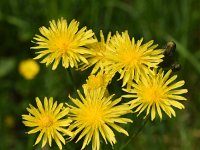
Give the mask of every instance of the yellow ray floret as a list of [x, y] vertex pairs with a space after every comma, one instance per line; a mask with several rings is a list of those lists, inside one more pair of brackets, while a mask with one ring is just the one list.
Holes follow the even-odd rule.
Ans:
[[149, 73], [150, 68], [157, 68], [159, 63], [163, 61], [162, 58], [164, 57], [163, 53], [164, 49], [157, 49], [155, 48], [159, 45], [151, 45], [153, 44], [153, 40], [150, 41], [144, 44], [142, 44], [143, 39], [139, 40], [136, 43], [134, 38], [130, 39], [129, 35], [127, 31], [121, 33], [121, 35], [117, 32], [111, 39], [109, 43], [108, 49], [105, 54], [108, 60], [111, 60], [107, 62], [105, 62], [105, 65], [110, 66], [106, 68], [111, 68], [116, 70], [117, 71], [121, 74], [120, 79], [123, 79], [123, 85], [121, 86], [125, 86], [128, 82], [133, 80], [138, 81], [140, 75]]
[[87, 44], [91, 44], [97, 41], [93, 37], [94, 34], [92, 30], [86, 30], [86, 27], [81, 28], [83, 29], [78, 30], [79, 23], [73, 19], [68, 25], [66, 20], [62, 18], [57, 20], [57, 22], [54, 20], [50, 21], [50, 26], [51, 27], [47, 28], [43, 26], [39, 30], [42, 35], [35, 35], [34, 40], [33, 42], [38, 45], [31, 48], [39, 50], [39, 51], [35, 53], [39, 55], [34, 59], [39, 59], [43, 57], [46, 57], [40, 62], [42, 63], [46, 63], [47, 66], [52, 63], [53, 63], [53, 65], [52, 69], [55, 70], [60, 62], [61, 60], [62, 62], [62, 66], [66, 68], [70, 67], [74, 67], [78, 68], [78, 62], [81, 62], [88, 63], [88, 62], [84, 56], [84, 54], [87, 54], [91, 52], [85, 47]]
[[63, 106], [63, 102], [58, 105], [57, 104], [57, 100], [54, 104], [53, 99], [54, 98], [50, 98], [49, 101], [45, 96], [44, 101], [44, 107], [42, 104], [39, 98], [36, 98], [37, 108], [33, 107], [35, 106], [30, 105], [30, 108], [26, 108], [29, 113], [29, 115], [22, 115], [23, 121], [25, 125], [25, 126], [33, 128], [33, 129], [28, 132], [28, 134], [32, 134], [37, 132], [41, 132], [40, 133], [36, 140], [35, 145], [39, 143], [42, 139], [42, 147], [46, 146], [47, 141], [51, 147], [52, 142], [52, 138], [56, 142], [60, 150], [61, 148], [62, 150], [62, 143], [65, 144], [65, 140], [63, 136], [63, 134], [71, 136], [73, 136], [73, 133], [67, 129], [67, 128], [72, 120], [67, 118], [68, 112], [69, 112], [69, 108], [64, 108]]
[[165, 75], [163, 70], [159, 70], [157, 73], [157, 69], [153, 71], [147, 75], [143, 75], [138, 82], [139, 83], [132, 83], [132, 89], [126, 90], [129, 94], [123, 96], [129, 98], [135, 98], [129, 102], [128, 102], [130, 105], [132, 109], [133, 107], [138, 114], [138, 115], [144, 111], [146, 108], [146, 116], [150, 114], [151, 116], [151, 120], [152, 120], [156, 119], [155, 118], [157, 112], [161, 120], [162, 118], [162, 111], [163, 111], [171, 118], [172, 114], [174, 116], [176, 115], [174, 109], [171, 107], [177, 107], [175, 108], [183, 109], [184, 107], [185, 106], [178, 101], [185, 100], [186, 100], [186, 98], [180, 95], [188, 92], [188, 90], [186, 89], [181, 89], [185, 82], [182, 80], [183, 81], [174, 82], [177, 77], [177, 75], [173, 75], [171, 78], [170, 75], [172, 71], [170, 69]]
[[126, 104], [119, 104], [121, 100], [121, 98], [115, 99], [116, 100], [111, 100], [113, 96], [114, 95], [106, 97], [105, 98], [105, 93], [104, 95], [105, 89], [100, 88], [91, 92], [91, 90], [87, 92], [86, 88], [84, 91], [85, 93], [85, 98], [78, 90], [78, 92], [80, 99], [74, 99], [70, 97], [75, 106], [69, 105], [70, 109], [70, 115], [73, 122], [70, 127], [71, 128], [69, 129], [74, 131], [74, 135], [77, 136], [77, 143], [80, 139], [84, 138], [82, 148], [83, 150], [92, 140], [92, 149], [95, 150], [99, 150], [100, 148], [100, 136], [102, 136], [107, 145], [107, 141], [108, 142], [112, 145], [116, 143], [116, 140], [115, 135], [112, 129], [116, 129], [115, 130], [128, 136], [128, 132], [121, 127], [120, 128], [119, 124], [123, 123], [125, 124], [131, 122], [133, 122], [129, 119], [121, 116], [131, 112], [130, 107]]

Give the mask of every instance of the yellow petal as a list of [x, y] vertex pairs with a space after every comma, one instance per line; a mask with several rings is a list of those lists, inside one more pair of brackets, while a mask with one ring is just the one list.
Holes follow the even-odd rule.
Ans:
[[44, 136], [42, 142], [42, 148], [46, 145], [47, 141], [47, 134], [44, 134]]
[[155, 108], [155, 104], [152, 105], [151, 114], [151, 120], [153, 121], [155, 119], [156, 109]]
[[39, 143], [41, 140], [44, 133], [44, 130], [42, 130], [36, 140], [35, 145]]
[[42, 114], [44, 111], [44, 109], [42, 104], [39, 98], [37, 96], [36, 98], [36, 102], [39, 110]]

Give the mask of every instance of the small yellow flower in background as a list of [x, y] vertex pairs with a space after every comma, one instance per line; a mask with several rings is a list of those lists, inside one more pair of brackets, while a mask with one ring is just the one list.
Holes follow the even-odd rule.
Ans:
[[106, 55], [110, 61], [112, 59], [111, 63], [107, 62], [105, 62], [109, 64], [106, 65], [109, 66], [113, 69], [117, 70], [121, 74], [120, 79], [123, 79], [123, 85], [121, 86], [125, 86], [128, 82], [133, 80], [138, 81], [140, 75], [146, 74], [150, 71], [150, 67], [155, 68], [157, 68], [159, 63], [163, 61], [162, 58], [164, 57], [163, 53], [164, 49], [154, 49], [159, 45], [151, 45], [153, 44], [153, 40], [150, 41], [142, 45], [141, 42], [142, 44], [143, 39], [137, 41], [137, 43], [136, 43], [134, 38], [130, 39], [129, 35], [127, 31], [123, 32], [121, 36], [118, 32], [111, 38], [108, 50], [106, 51]]
[[29, 113], [29, 115], [22, 115], [24, 125], [26, 126], [34, 128], [28, 132], [28, 134], [32, 134], [37, 132], [41, 132], [40, 133], [36, 140], [35, 145], [39, 143], [42, 139], [42, 147], [46, 146], [47, 141], [51, 147], [52, 141], [52, 139], [54, 139], [60, 149], [62, 149], [62, 143], [65, 144], [65, 140], [62, 134], [65, 134], [71, 136], [74, 134], [66, 128], [71, 124], [69, 123], [73, 120], [67, 118], [68, 112], [69, 112], [69, 108], [64, 108], [63, 106], [63, 102], [58, 105], [57, 104], [57, 100], [54, 104], [53, 99], [54, 98], [50, 98], [49, 101], [45, 96], [44, 101], [44, 107], [42, 104], [39, 98], [36, 98], [37, 108], [29, 104], [30, 108], [26, 108]]
[[62, 66], [66, 68], [70, 67], [74, 67], [78, 68], [78, 62], [83, 62], [87, 64], [88, 62], [84, 56], [83, 54], [87, 54], [91, 52], [85, 47], [87, 44], [91, 44], [97, 41], [93, 37], [94, 34], [92, 30], [86, 30], [86, 27], [81, 28], [83, 29], [78, 30], [79, 23], [77, 21], [73, 20], [68, 25], [66, 20], [62, 18], [57, 20], [57, 22], [54, 20], [50, 21], [50, 26], [51, 27], [47, 28], [43, 26], [39, 30], [42, 35], [35, 35], [34, 40], [33, 42], [37, 44], [38, 45], [31, 48], [34, 49], [41, 50], [35, 53], [39, 55], [34, 59], [39, 59], [43, 57], [46, 57], [40, 62], [42, 63], [46, 63], [46, 66], [51, 65], [49, 64], [54, 63], [52, 68], [54, 71], [57, 67], [60, 61], [62, 62]]
[[25, 79], [30, 80], [35, 78], [35, 77], [38, 73], [40, 69], [40, 67], [36, 61], [32, 59], [27, 59], [22, 61], [21, 61], [19, 65], [19, 72]]
[[92, 149], [95, 150], [99, 150], [100, 148], [100, 136], [103, 137], [103, 138], [106, 143], [108, 142], [112, 145], [116, 143], [116, 140], [115, 135], [112, 129], [116, 129], [115, 130], [128, 136], [128, 132], [118, 125], [119, 124], [121, 123], [126, 124], [133, 121], [129, 119], [121, 116], [132, 112], [129, 105], [125, 104], [119, 104], [121, 100], [121, 98], [115, 99], [116, 100], [111, 100], [113, 96], [105, 97], [105, 89], [99, 88], [101, 89], [95, 90], [93, 92], [85, 90], [84, 89], [85, 97], [78, 91], [79, 96], [81, 100], [77, 99], [70, 98], [72, 101], [76, 106], [69, 105], [70, 109], [70, 111], [69, 115], [70, 115], [73, 122], [70, 126], [70, 130], [74, 131], [74, 135], [79, 137], [78, 138], [76, 142], [77, 142], [83, 138], [84, 138], [82, 148], [80, 149], [84, 149], [92, 140]]
[[186, 98], [180, 95], [188, 92], [188, 90], [186, 89], [180, 89], [184, 84], [185, 83], [183, 80], [178, 82], [174, 82], [174, 81], [177, 77], [177, 75], [173, 75], [171, 78], [170, 75], [172, 71], [170, 70], [165, 74], [163, 73], [165, 72], [160, 69], [157, 73], [157, 70], [152, 71], [149, 75], [142, 75], [138, 83], [132, 83], [132, 89], [126, 90], [124, 90], [128, 92], [131, 93], [123, 96], [124, 97], [131, 98], [135, 98], [129, 102], [127, 103], [130, 104], [131, 108], [135, 108], [138, 115], [144, 111], [146, 108], [146, 117], [150, 112], [151, 116], [151, 120], [152, 120], [156, 119], [155, 118], [157, 112], [161, 120], [162, 118], [162, 111], [164, 111], [171, 119], [171, 115], [176, 116], [175, 112], [172, 106], [181, 109], [185, 108], [184, 107], [179, 101], [184, 100], [186, 100]]
[[106, 61], [105, 52], [107, 49], [107, 44], [109, 43], [111, 36], [111, 32], [108, 33], [108, 34], [106, 42], [102, 31], [100, 31], [100, 41], [92, 44], [90, 45], [88, 45], [89, 50], [90, 48], [91, 54], [86, 55], [88, 62], [88, 64], [84, 64], [82, 65], [81, 70], [84, 70], [94, 65], [93, 69], [91, 73], [92, 74], [96, 73], [99, 69], [103, 70], [103, 64], [102, 62]]
[[15, 126], [15, 120], [14, 116], [10, 115], [6, 115], [4, 119], [4, 122], [6, 126], [7, 127], [11, 128]]

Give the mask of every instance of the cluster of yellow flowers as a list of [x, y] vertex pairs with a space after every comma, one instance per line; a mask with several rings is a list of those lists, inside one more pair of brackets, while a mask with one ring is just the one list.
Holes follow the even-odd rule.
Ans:
[[[105, 40], [102, 30], [100, 33], [100, 42], [95, 36], [92, 30], [88, 30], [84, 27], [78, 30], [79, 23], [73, 19], [68, 25], [66, 20], [62, 18], [57, 21], [50, 21], [50, 28], [42, 27], [39, 30], [42, 35], [35, 35], [33, 42], [37, 45], [31, 48], [37, 50], [35, 59], [44, 59], [40, 62], [46, 64], [46, 66], [52, 64], [52, 69], [55, 70], [61, 62], [63, 68], [75, 68], [82, 71], [90, 67], [93, 67], [91, 74], [82, 86], [84, 94], [77, 90], [79, 98], [69, 97], [73, 104], [64, 103], [57, 104], [52, 98], [44, 98], [44, 107], [39, 98], [36, 98], [37, 108], [31, 105], [27, 109], [29, 115], [22, 115], [23, 123], [29, 127], [34, 127], [27, 133], [30, 134], [40, 132], [35, 144], [38, 144], [42, 139], [42, 147], [49, 143], [50, 147], [54, 139], [60, 149], [62, 149], [62, 144], [74, 140], [77, 142], [84, 138], [82, 148], [83, 150], [91, 141], [93, 150], [100, 150], [100, 139], [102, 138], [107, 145], [108, 141], [112, 145], [116, 143], [115, 135], [113, 129], [128, 136], [128, 132], [119, 125], [122, 124], [132, 123], [131, 119], [124, 117], [125, 114], [133, 113], [140, 114], [146, 110], [146, 116], [150, 115], [153, 121], [157, 113], [161, 120], [163, 111], [170, 117], [175, 115], [174, 107], [181, 109], [185, 108], [180, 101], [186, 99], [182, 94], [187, 93], [187, 89], [179, 89], [184, 85], [184, 81], [175, 82], [177, 75], [170, 76], [172, 72], [170, 69], [166, 74], [158, 65], [163, 61], [164, 53], [164, 49], [157, 49], [157, 45], [153, 45], [153, 41], [142, 44], [143, 38], [137, 41], [129, 36], [128, 31], [120, 33], [116, 32], [112, 37], [110, 32]], [[113, 99], [114, 94], [110, 95], [107, 87], [111, 82], [116, 73], [121, 75], [119, 80], [122, 80], [122, 88], [127, 94], [123, 95], [119, 98]], [[130, 98], [130, 101], [125, 101], [124, 98]], [[66, 140], [64, 136], [70, 136]]]

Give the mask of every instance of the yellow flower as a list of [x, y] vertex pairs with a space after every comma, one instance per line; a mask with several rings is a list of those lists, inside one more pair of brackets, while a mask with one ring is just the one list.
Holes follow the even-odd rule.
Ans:
[[94, 90], [103, 89], [105, 90], [105, 96], [108, 96], [109, 94], [108, 89], [107, 91], [107, 86], [111, 81], [114, 74], [110, 74], [106, 73], [101, 70], [100, 70], [97, 75], [95, 75], [91, 74], [86, 81], [86, 84], [83, 85], [83, 89], [87, 92], [84, 93], [87, 94], [91, 92], [89, 91], [93, 92]]
[[162, 114], [161, 110], [164, 111], [171, 119], [171, 115], [176, 116], [175, 112], [172, 106], [181, 109], [185, 108], [184, 107], [179, 101], [184, 100], [186, 100], [186, 98], [180, 95], [188, 92], [187, 89], [180, 89], [184, 84], [185, 83], [183, 80], [178, 82], [174, 82], [174, 81], [177, 77], [177, 75], [170, 77], [170, 75], [172, 71], [170, 70], [165, 74], [163, 73], [165, 72], [160, 69], [158, 73], [156, 70], [152, 71], [149, 75], [143, 75], [138, 82], [139, 83], [132, 83], [132, 89], [126, 90], [124, 90], [132, 94], [130, 94], [123, 96], [129, 98], [135, 98], [128, 103], [131, 105], [131, 108], [135, 108], [138, 115], [144, 111], [146, 108], [146, 117], [150, 112], [151, 116], [151, 120], [154, 120], [157, 112], [160, 118], [161, 120], [162, 118]]
[[86, 30], [86, 27], [81, 28], [83, 29], [78, 30], [79, 23], [77, 21], [73, 20], [71, 21], [69, 25], [68, 25], [66, 20], [62, 18], [58, 20], [56, 24], [55, 20], [50, 21], [50, 26], [51, 27], [47, 28], [43, 26], [39, 30], [42, 35], [37, 35], [32, 39], [36, 40], [33, 42], [37, 44], [38, 45], [31, 48], [34, 49], [38, 49], [41, 51], [35, 52], [39, 55], [34, 59], [39, 59], [45, 56], [45, 58], [40, 62], [42, 63], [46, 63], [46, 67], [47, 66], [53, 62], [53, 66], [52, 68], [54, 71], [57, 67], [60, 61], [62, 60], [62, 66], [66, 68], [70, 67], [74, 67], [78, 68], [78, 62], [83, 61], [81, 62], [88, 63], [83, 54], [87, 54], [91, 52], [85, 47], [87, 44], [91, 44], [97, 41], [95, 40], [97, 39], [92, 39], [94, 34], [92, 30]]
[[112, 100], [113, 95], [106, 98], [104, 94], [105, 90], [101, 88], [91, 91], [84, 90], [85, 96], [85, 97], [78, 91], [79, 96], [81, 100], [77, 99], [70, 98], [72, 101], [76, 106], [69, 105], [70, 109], [70, 113], [69, 114], [74, 122], [70, 125], [70, 130], [74, 131], [74, 136], [78, 136], [77, 143], [80, 139], [84, 138], [82, 148], [83, 150], [92, 140], [92, 149], [95, 150], [99, 150], [100, 148], [100, 135], [101, 135], [106, 143], [107, 145], [107, 141], [112, 145], [116, 143], [115, 133], [111, 130], [113, 129], [128, 136], [128, 132], [118, 125], [118, 124], [123, 123], [125, 124], [129, 122], [133, 122], [129, 119], [121, 116], [131, 112], [130, 107], [129, 105], [125, 104], [119, 104], [121, 100], [121, 98], [116, 99], [112, 101], [111, 98]]
[[72, 132], [65, 128], [71, 124], [69, 123], [73, 120], [67, 118], [66, 115], [68, 115], [69, 109], [70, 108], [64, 108], [63, 106], [63, 102], [58, 105], [57, 104], [57, 100], [54, 104], [53, 99], [54, 98], [50, 98], [49, 101], [45, 96], [44, 101], [44, 108], [39, 98], [36, 98], [37, 108], [29, 104], [30, 108], [26, 108], [29, 113], [29, 115], [22, 115], [24, 125], [30, 127], [34, 127], [33, 129], [28, 132], [28, 134], [32, 134], [37, 132], [41, 132], [40, 133], [36, 140], [35, 145], [39, 143], [43, 137], [42, 143], [42, 147], [44, 147], [48, 140], [48, 142], [51, 147], [52, 139], [54, 139], [60, 149], [62, 149], [62, 143], [65, 144], [65, 140], [62, 134], [66, 134], [67, 135], [72, 136]]
[[27, 59], [22, 61], [21, 61], [19, 65], [19, 72], [25, 79], [30, 80], [34, 78], [38, 73], [40, 69], [40, 68], [36, 61], [35, 61], [31, 59]]
[[135, 44], [135, 40], [133, 37], [131, 41], [127, 31], [123, 32], [121, 36], [118, 32], [111, 38], [110, 43], [105, 55], [107, 56], [109, 60], [112, 60], [110, 64], [110, 62], [106, 62], [108, 67], [106, 68], [113, 68], [119, 72], [121, 74], [120, 79], [123, 79], [123, 85], [121, 86], [125, 86], [128, 82], [133, 80], [138, 81], [140, 75], [149, 73], [150, 67], [155, 68], [157, 68], [159, 63], [162, 62], [162, 58], [164, 57], [163, 53], [164, 49], [154, 49], [159, 45], [151, 45], [153, 44], [153, 40], [150, 41], [142, 45], [141, 42], [142, 44], [143, 39], [139, 40]]
[[15, 126], [16, 122], [14, 116], [10, 115], [6, 115], [4, 121], [4, 122], [6, 126], [7, 127], [11, 128]]
[[99, 69], [103, 70], [103, 62], [106, 61], [105, 52], [107, 49], [107, 45], [109, 42], [111, 37], [111, 33], [110, 31], [107, 37], [107, 38], [106, 42], [102, 31], [100, 31], [100, 42], [96, 42], [92, 44], [88, 45], [89, 50], [90, 48], [91, 54], [86, 55], [88, 62], [88, 64], [82, 64], [81, 70], [84, 70], [94, 65], [94, 67], [91, 73], [92, 74], [96, 73]]
[[89, 75], [88, 79], [86, 80], [86, 84], [82, 85], [86, 88], [88, 89], [86, 90], [95, 90], [99, 88], [104, 88], [105, 90], [107, 86], [112, 79], [113, 74], [109, 74], [104, 72], [101, 70], [100, 70], [97, 75], [92, 75], [94, 74]]

